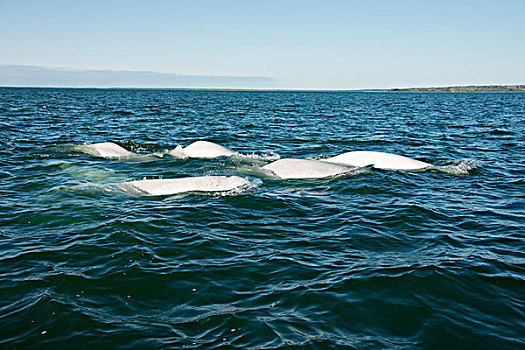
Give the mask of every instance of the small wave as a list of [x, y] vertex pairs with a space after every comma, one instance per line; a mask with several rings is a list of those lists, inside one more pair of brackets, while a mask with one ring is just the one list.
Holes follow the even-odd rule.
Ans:
[[281, 159], [281, 157], [278, 153], [272, 152], [267, 152], [269, 153], [262, 154], [258, 154], [254, 153], [248, 154], [237, 153], [233, 156], [250, 159], [256, 160], [269, 161], [273, 161]]
[[279, 189], [275, 191], [277, 194], [281, 194], [291, 196], [297, 197], [322, 198], [330, 196], [330, 192], [325, 190], [321, 191], [321, 190], [317, 191], [314, 189], [307, 189], [297, 188], [291, 187], [293, 188], [289, 188]]
[[[281, 158], [279, 154], [272, 152], [261, 154], [253, 153], [249, 154], [239, 153], [241, 152], [236, 152], [231, 155], [225, 157], [229, 157], [234, 160], [245, 161], [257, 163], [263, 163], [277, 160]], [[167, 154], [174, 158], [179, 159], [186, 159], [190, 158], [185, 153], [182, 145], [177, 145], [175, 149], [165, 151], [163, 154]]]
[[230, 161], [233, 163], [238, 165], [243, 164], [248, 165], [252, 167], [260, 167], [265, 165], [273, 161], [280, 159], [280, 155], [272, 152], [264, 154], [258, 154], [254, 153], [250, 154], [235, 153], [234, 155], [230, 156]]
[[184, 193], [180, 195], [172, 195], [165, 198], [167, 199], [174, 199], [189, 196], [213, 197], [225, 197], [236, 196], [256, 192], [258, 186], [254, 182], [250, 182], [250, 184], [229, 190], [225, 191], [200, 191], [194, 192], [196, 191]]
[[456, 175], [468, 175], [472, 174], [475, 170], [479, 168], [479, 163], [474, 160], [470, 159], [460, 159], [456, 160], [449, 161], [450, 164], [443, 165], [437, 166], [439, 165], [432, 166], [424, 170], [437, 170], [446, 173]]
[[165, 154], [167, 154], [172, 157], [178, 159], [188, 159], [189, 157], [184, 153], [183, 146], [181, 145], [177, 145], [176, 148], [171, 150], [165, 151]]
[[157, 145], [153, 144], [142, 144], [135, 141], [129, 140], [126, 140], [119, 142], [120, 145], [132, 152], [136, 153], [149, 154], [153, 154], [157, 152], [159, 148]]

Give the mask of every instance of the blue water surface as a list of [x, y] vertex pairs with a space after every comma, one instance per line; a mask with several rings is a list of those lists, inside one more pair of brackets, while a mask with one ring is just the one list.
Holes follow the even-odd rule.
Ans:
[[[7, 349], [108, 348], [316, 348], [404, 348], [525, 349], [525, 122], [525, 94], [380, 93], [57, 89], [0, 88], [0, 346]], [[277, 158], [321, 158], [356, 150], [379, 151], [403, 155], [440, 166], [469, 166], [463, 174], [431, 170], [419, 172], [373, 170], [354, 176], [312, 180], [279, 180], [260, 176], [253, 170]], [[250, 190], [231, 194], [189, 194], [166, 197], [145, 197], [114, 190], [114, 183], [145, 178], [172, 178], [204, 175], [240, 175], [255, 185]], [[166, 153], [179, 145], [185, 146], [196, 140], [209, 140], [251, 157], [249, 163], [236, 157], [209, 159], [178, 159]], [[155, 155], [144, 159], [106, 159], [75, 151], [74, 145], [112, 141], [135, 153]]]

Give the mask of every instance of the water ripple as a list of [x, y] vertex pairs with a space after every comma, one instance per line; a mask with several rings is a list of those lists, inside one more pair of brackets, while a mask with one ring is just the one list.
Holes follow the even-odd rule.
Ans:
[[[524, 100], [520, 94], [385, 94], [301, 92], [235, 92], [0, 88], [0, 275], [0, 346], [7, 348], [108, 347], [143, 348], [458, 348], [522, 348], [525, 320], [523, 285], [525, 278], [523, 181]], [[355, 176], [320, 180], [285, 181], [266, 178], [257, 168], [281, 157], [324, 158], [357, 149], [400, 154], [437, 165], [422, 172], [372, 170]], [[257, 187], [231, 196], [190, 195], [146, 198], [115, 190], [116, 183], [137, 179], [241, 174]], [[178, 145], [186, 145], [204, 138], [239, 152], [235, 157], [215, 159], [177, 159], [166, 154]], [[75, 145], [111, 141], [146, 157], [139, 159], [104, 159], [76, 151]]]

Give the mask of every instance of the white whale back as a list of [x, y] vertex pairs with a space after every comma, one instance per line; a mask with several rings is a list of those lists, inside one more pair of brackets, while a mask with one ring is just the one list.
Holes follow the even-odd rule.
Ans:
[[182, 150], [185, 155], [190, 158], [213, 158], [223, 156], [230, 156], [234, 154], [234, 152], [227, 148], [209, 141], [204, 141], [200, 140], [192, 143], [188, 146], [183, 148]]
[[300, 159], [296, 159], [284, 158], [263, 166], [262, 168], [270, 171], [278, 177], [282, 179], [306, 179], [325, 178], [344, 174], [356, 168], [343, 165], [324, 162], [316, 160]]
[[247, 180], [237, 176], [203, 176], [201, 177], [190, 177], [170, 179], [157, 179], [130, 181], [119, 184], [122, 189], [131, 188], [143, 195], [152, 196], [172, 195], [176, 194], [192, 192], [226, 192], [245, 187], [249, 187], [252, 184]]
[[389, 170], [415, 170], [429, 167], [433, 165], [406, 157], [389, 153], [368, 151], [355, 151], [353, 152], [349, 152], [333, 157], [321, 160], [320, 161], [360, 167], [370, 165], [374, 165], [374, 168]]
[[100, 143], [85, 145], [81, 146], [84, 151], [89, 154], [105, 158], [122, 157], [135, 155], [135, 153], [131, 152], [116, 144], [111, 142], [104, 142]]

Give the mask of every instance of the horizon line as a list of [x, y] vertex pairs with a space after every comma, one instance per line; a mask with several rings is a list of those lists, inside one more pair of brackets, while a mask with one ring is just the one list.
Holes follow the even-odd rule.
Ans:
[[[186, 91], [193, 91], [242, 92], [313, 92], [367, 92], [371, 93], [384, 92], [425, 92], [423, 91], [411, 91], [414, 90], [434, 90], [457, 89], [485, 89], [485, 91], [441, 91], [454, 93], [459, 92], [525, 92], [525, 84], [472, 84], [470, 85], [454, 85], [432, 86], [397, 87], [385, 88], [370, 88], [348, 89], [320, 89], [298, 88], [252, 88], [218, 87], [163, 87], [153, 86], [149, 87], [137, 86], [65, 86], [39, 85], [28, 86], [22, 85], [0, 85], [0, 88], [27, 89], [75, 89], [79, 90], [83, 89], [106, 90], [163, 90]], [[503, 88], [508, 90], [490, 90], [488, 89]], [[431, 92], [441, 92], [439, 91], [428, 91]]]

